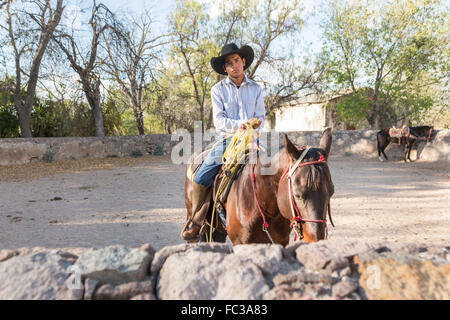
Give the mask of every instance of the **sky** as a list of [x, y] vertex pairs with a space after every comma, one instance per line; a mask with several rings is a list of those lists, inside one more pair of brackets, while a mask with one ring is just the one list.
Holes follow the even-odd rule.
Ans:
[[[103, 0], [102, 2], [110, 8], [113, 12], [117, 10], [122, 10], [137, 14], [144, 8], [149, 9], [155, 20], [155, 26], [162, 29], [165, 28], [168, 14], [175, 8], [175, 0], [166, 0], [162, 1], [148, 0]], [[308, 44], [308, 46], [314, 53], [319, 52], [321, 45], [321, 31], [319, 26], [320, 20], [320, 15], [314, 14], [318, 12], [319, 7], [323, 7], [327, 0], [304, 0], [303, 3], [304, 8], [303, 13], [303, 17], [306, 21], [301, 36], [303, 40], [302, 45]], [[197, 0], [200, 2], [206, 3], [209, 8], [209, 15], [213, 18], [217, 17], [219, 12], [217, 3], [221, 0]], [[282, 0], [282, 2], [288, 2], [291, 0]]]
[[[103, 3], [113, 12], [127, 12], [134, 15], [139, 15], [145, 8], [149, 11], [154, 20], [155, 34], [163, 34], [167, 25], [168, 15], [175, 9], [176, 0], [97, 0], [97, 3]], [[326, 4], [328, 0], [303, 0], [303, 4], [304, 8], [302, 17], [305, 21], [305, 25], [301, 31], [300, 41], [296, 41], [294, 52], [298, 58], [310, 54], [319, 53], [322, 41], [321, 36], [321, 31], [319, 26], [320, 20], [320, 15], [316, 14], [322, 5]], [[86, 28], [86, 22], [89, 18], [92, 2], [87, 0], [66, 0], [66, 7], [60, 24], [68, 25], [72, 25], [76, 28], [82, 30]], [[209, 9], [209, 13], [212, 18], [217, 17], [219, 11], [217, 3], [224, 0], [198, 0], [208, 5]], [[272, 44], [273, 49], [282, 51], [286, 47], [292, 47], [292, 40], [286, 38]], [[14, 69], [13, 60], [8, 59], [10, 63], [7, 63], [9, 71], [13, 73]], [[86, 41], [88, 47], [90, 39], [87, 36]], [[292, 0], [280, 0], [283, 2], [288, 2]], [[89, 32], [85, 34], [89, 37]], [[273, 81], [277, 81], [274, 77]], [[83, 26], [80, 22], [83, 21]], [[264, 68], [262, 67], [262, 73]]]

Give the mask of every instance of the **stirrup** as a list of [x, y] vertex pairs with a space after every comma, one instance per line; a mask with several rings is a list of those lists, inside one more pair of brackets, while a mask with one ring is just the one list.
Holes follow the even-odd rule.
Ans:
[[216, 208], [215, 208], [222, 223], [225, 228], [226, 226], [226, 212], [222, 204], [221, 203], [217, 203]]

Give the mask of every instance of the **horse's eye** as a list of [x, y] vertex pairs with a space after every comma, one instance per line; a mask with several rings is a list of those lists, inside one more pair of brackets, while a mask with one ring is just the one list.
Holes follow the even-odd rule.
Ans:
[[298, 192], [294, 193], [294, 197], [298, 199], [306, 199], [306, 193], [296, 193]]

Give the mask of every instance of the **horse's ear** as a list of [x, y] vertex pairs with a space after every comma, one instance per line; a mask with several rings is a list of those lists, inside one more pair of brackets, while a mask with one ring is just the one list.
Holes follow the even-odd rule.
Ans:
[[293, 160], [297, 160], [300, 156], [300, 152], [299, 151], [293, 143], [291, 142], [286, 134], [284, 134], [284, 142], [285, 148], [288, 154]]
[[328, 159], [329, 154], [330, 152], [332, 140], [331, 128], [327, 128], [323, 131], [322, 136], [320, 142], [320, 148], [324, 150], [326, 154], [325, 158]]

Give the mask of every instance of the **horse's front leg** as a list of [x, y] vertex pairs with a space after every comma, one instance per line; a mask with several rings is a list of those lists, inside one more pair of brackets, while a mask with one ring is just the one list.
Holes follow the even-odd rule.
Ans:
[[413, 140], [413, 141], [410, 145], [409, 147], [408, 158], [410, 162], [413, 162], [413, 160], [411, 160], [410, 155], [412, 147], [414, 144], [415, 142], [416, 144], [416, 140]]
[[413, 162], [412, 161], [410, 157], [411, 150], [414, 142], [408, 142], [407, 147], [407, 155], [405, 155], [405, 159], [406, 157], [405, 162], [406, 160], [406, 158], [409, 162]]
[[409, 148], [407, 143], [405, 143], [403, 155], [403, 160], [406, 164], [407, 163], [407, 159], [408, 149]]

